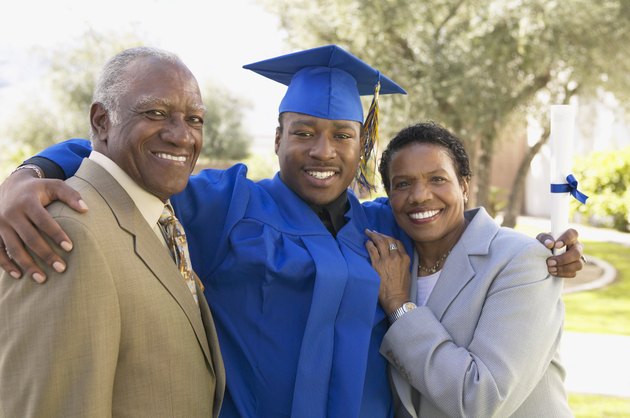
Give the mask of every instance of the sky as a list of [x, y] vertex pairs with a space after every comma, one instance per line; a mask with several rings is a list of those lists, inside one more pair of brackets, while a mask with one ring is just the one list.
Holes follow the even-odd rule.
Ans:
[[3, 7], [0, 16], [0, 120], [10, 114], [11, 105], [17, 100], [23, 100], [28, 87], [36, 86], [40, 79], [41, 65], [33, 57], [31, 47], [55, 48], [75, 44], [87, 30], [106, 33], [132, 30], [149, 44], [177, 53], [196, 76], [202, 86], [206, 80], [226, 87], [235, 94], [248, 100], [253, 107], [245, 112], [245, 125], [254, 138], [256, 148], [268, 141], [271, 150], [277, 117], [277, 107], [285, 89], [282, 85], [266, 79], [240, 67], [245, 64], [291, 52], [284, 41], [286, 36], [279, 28], [278, 19], [253, 0], [200, 1], [194, 0], [179, 2], [160, 0], [110, 0], [104, 3], [87, 0], [57, 0], [48, 2], [39, 0], [18, 0], [9, 7]]

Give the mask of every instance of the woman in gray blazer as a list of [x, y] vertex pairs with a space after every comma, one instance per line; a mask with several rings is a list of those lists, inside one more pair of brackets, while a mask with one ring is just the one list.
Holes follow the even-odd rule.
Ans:
[[[389, 144], [382, 157], [379, 169], [397, 223], [412, 240], [408, 244], [370, 231], [367, 246], [374, 267], [381, 276], [380, 302], [391, 322], [380, 349], [390, 364], [393, 389], [396, 395], [396, 415], [404, 417], [557, 417], [572, 416], [563, 384], [565, 372], [559, 361], [558, 348], [563, 327], [564, 308], [561, 298], [562, 283], [548, 274], [545, 262], [550, 253], [535, 240], [507, 228], [500, 228], [482, 207], [465, 211], [471, 174], [468, 157], [460, 140], [436, 123], [422, 123], [402, 130]], [[405, 243], [413, 257], [413, 264], [405, 249]]]

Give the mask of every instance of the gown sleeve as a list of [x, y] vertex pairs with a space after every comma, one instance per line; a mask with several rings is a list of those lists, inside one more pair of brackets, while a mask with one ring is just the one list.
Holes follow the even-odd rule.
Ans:
[[25, 161], [24, 164], [34, 164], [43, 169], [46, 178], [56, 178], [64, 180], [74, 175], [81, 164], [83, 158], [88, 157], [92, 150], [90, 140], [75, 138], [50, 146], [35, 156]]

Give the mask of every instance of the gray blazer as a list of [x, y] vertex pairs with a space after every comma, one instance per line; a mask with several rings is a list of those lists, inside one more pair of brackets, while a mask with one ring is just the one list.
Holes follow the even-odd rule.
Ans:
[[[404, 315], [391, 326], [384, 338], [380, 351], [388, 359], [396, 401], [396, 415], [402, 417], [572, 417], [563, 383], [565, 371], [559, 362], [559, 350], [565, 309], [561, 299], [562, 281], [548, 275], [545, 260], [550, 253], [535, 240], [510, 229], [499, 227], [483, 208], [465, 212], [469, 225], [447, 259], [439, 279], [426, 304]], [[415, 297], [415, 279], [411, 295]]]
[[59, 202], [51, 205], [48, 210], [73, 240], [74, 249], [65, 256], [69, 269], [61, 275], [47, 268], [48, 282], [42, 286], [29, 279], [15, 280], [9, 277], [0, 277], [0, 417], [217, 417], [224, 394], [225, 374], [211, 313], [201, 292], [197, 306], [168, 252], [124, 190], [103, 168], [89, 160], [85, 160], [76, 175], [67, 181], [81, 193], [90, 210], [80, 215]]

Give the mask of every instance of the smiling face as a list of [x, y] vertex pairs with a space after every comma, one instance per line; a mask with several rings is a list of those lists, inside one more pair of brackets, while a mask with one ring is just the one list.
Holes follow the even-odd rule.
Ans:
[[281, 126], [276, 130], [275, 148], [279, 161], [281, 178], [286, 185], [308, 203], [316, 205], [324, 205], [333, 201], [347, 189], [354, 178], [360, 158], [360, 123], [355, 121], [344, 121], [323, 119], [298, 113], [286, 112], [281, 115]]
[[403, 229], [418, 245], [429, 244], [435, 248], [449, 250], [460, 237], [465, 227], [464, 214], [465, 205], [464, 197], [468, 192], [468, 182], [464, 179], [459, 179], [453, 161], [447, 149], [439, 145], [413, 142], [396, 151], [392, 156], [389, 171], [389, 198], [397, 222]]
[[94, 149], [108, 156], [140, 186], [164, 201], [184, 189], [201, 150], [204, 107], [198, 85], [192, 73], [180, 62], [172, 62], [155, 57], [141, 57], [130, 63], [124, 71], [129, 75], [129, 86], [119, 98], [118, 112], [120, 123], [113, 125], [109, 114], [99, 102], [92, 106], [91, 119], [96, 136], [94, 143]]

